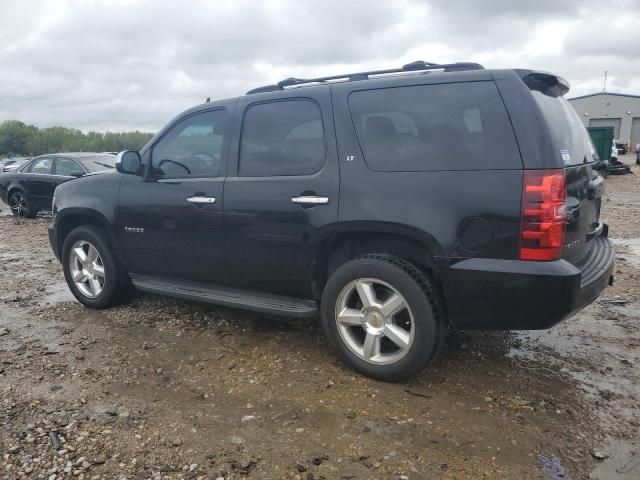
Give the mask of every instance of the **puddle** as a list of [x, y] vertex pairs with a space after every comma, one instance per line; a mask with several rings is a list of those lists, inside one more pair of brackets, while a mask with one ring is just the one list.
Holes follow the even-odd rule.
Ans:
[[66, 283], [64, 282], [60, 282], [49, 285], [44, 292], [45, 296], [40, 303], [42, 305], [53, 305], [62, 303], [67, 302], [76, 302], [75, 298], [70, 291]]
[[[518, 332], [519, 345], [510, 349], [508, 357], [535, 362], [542, 362], [573, 379], [593, 408], [598, 422], [610, 433], [624, 438], [608, 438], [597, 450], [605, 453], [609, 457], [597, 462], [589, 478], [596, 480], [640, 480], [640, 449], [637, 445], [638, 440], [636, 424], [639, 420], [637, 400], [640, 396], [640, 376], [637, 369], [640, 364], [640, 351], [637, 337], [640, 305], [633, 303], [620, 305], [595, 303], [576, 315], [549, 330]], [[625, 433], [619, 430], [620, 420], [630, 426]], [[630, 242], [624, 241], [627, 247]]]
[[619, 440], [609, 439], [607, 443], [598, 450], [610, 456], [596, 465], [589, 478], [593, 480], [638, 480], [640, 477], [640, 448], [628, 444]]
[[0, 351], [7, 351], [21, 347], [26, 344], [37, 343], [43, 347], [44, 351], [54, 354], [70, 348], [65, 338], [70, 332], [61, 321], [48, 320], [45, 325], [29, 315], [19, 313], [16, 311], [8, 308], [0, 303], [0, 329], [6, 329], [7, 333], [3, 335], [0, 344]]
[[640, 363], [640, 353], [626, 328], [626, 323], [637, 323], [633, 320], [640, 318], [640, 308], [637, 304], [605, 306], [594, 305], [549, 330], [518, 332], [520, 345], [509, 350], [508, 357], [530, 360], [541, 360], [573, 378], [591, 401], [607, 400], [613, 403], [619, 403], [620, 414], [631, 418], [637, 413], [634, 408], [626, 404], [629, 399], [640, 398], [640, 382], [634, 381], [632, 374]]

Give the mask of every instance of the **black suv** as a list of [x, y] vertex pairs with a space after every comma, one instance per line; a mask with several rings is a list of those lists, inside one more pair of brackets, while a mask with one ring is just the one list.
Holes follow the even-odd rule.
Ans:
[[355, 370], [378, 379], [395, 380], [417, 373], [434, 359], [449, 329], [545, 329], [591, 303], [612, 279], [614, 254], [605, 225], [599, 221], [603, 179], [592, 169], [597, 158], [584, 127], [563, 95], [569, 90], [566, 81], [554, 75], [527, 70], [488, 70], [474, 63], [436, 64], [417, 61], [402, 68], [312, 79], [290, 79], [251, 91], [243, 97], [202, 104], [177, 116], [139, 152], [120, 152], [115, 173], [85, 177], [62, 184], [55, 192], [50, 241], [74, 296], [88, 308], [112, 307], [132, 286], [144, 291], [293, 317], [320, 316], [324, 331], [342, 359]]

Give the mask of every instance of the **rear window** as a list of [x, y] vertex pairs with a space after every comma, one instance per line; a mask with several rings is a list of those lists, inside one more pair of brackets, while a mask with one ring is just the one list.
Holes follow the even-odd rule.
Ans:
[[349, 106], [356, 132], [368, 166], [374, 170], [383, 171], [427, 171], [450, 170], [516, 169], [522, 167], [513, 131], [503, 103], [493, 82], [465, 82], [461, 83], [401, 87], [353, 92], [349, 98]]
[[533, 89], [531, 92], [545, 119], [551, 132], [555, 145], [559, 152], [565, 165], [573, 165], [596, 161], [597, 155], [587, 131], [574, 109], [564, 97], [551, 97]]

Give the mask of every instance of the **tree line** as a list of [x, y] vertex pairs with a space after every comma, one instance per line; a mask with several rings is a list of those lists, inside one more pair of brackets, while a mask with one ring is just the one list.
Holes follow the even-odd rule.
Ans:
[[116, 152], [129, 149], [138, 150], [148, 142], [153, 135], [152, 133], [136, 131], [130, 132], [89, 132], [85, 133], [77, 129], [56, 126], [56, 127], [41, 128], [15, 120], [7, 120], [0, 124], [0, 157], [15, 156], [32, 156], [50, 153], [71, 152]]

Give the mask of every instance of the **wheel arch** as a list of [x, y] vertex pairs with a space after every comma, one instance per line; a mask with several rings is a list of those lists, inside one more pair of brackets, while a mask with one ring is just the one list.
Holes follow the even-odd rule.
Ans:
[[396, 256], [414, 265], [422, 271], [428, 274], [437, 282], [441, 290], [441, 284], [438, 265], [435, 258], [443, 255], [442, 249], [437, 241], [430, 235], [422, 231], [406, 225], [383, 222], [353, 222], [327, 232], [318, 243], [315, 253], [312, 290], [315, 297], [320, 298], [325, 285], [332, 272], [346, 262], [367, 254], [380, 253]]
[[[62, 249], [66, 238], [73, 229], [80, 226], [89, 225], [95, 226], [105, 232], [107, 240], [111, 245], [115, 247], [114, 239], [107, 219], [100, 213], [94, 210], [77, 208], [63, 211], [57, 214], [56, 225], [56, 247], [60, 258], [62, 258]], [[118, 258], [118, 253], [116, 248], [114, 248], [114, 253]]]
[[11, 195], [17, 191], [19, 191], [23, 193], [30, 199], [30, 194], [21, 185], [17, 184], [10, 184], [7, 190], [7, 200], [8, 202], [11, 196]]

